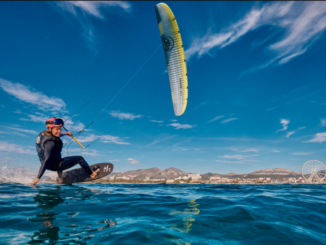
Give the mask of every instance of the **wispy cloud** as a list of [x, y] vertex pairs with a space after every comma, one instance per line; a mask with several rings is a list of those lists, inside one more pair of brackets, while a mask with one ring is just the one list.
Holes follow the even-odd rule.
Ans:
[[246, 160], [234, 161], [220, 160], [215, 160], [216, 162], [227, 163], [240, 163], [238, 164], [246, 163], [255, 162], [255, 160]]
[[313, 152], [294, 152], [291, 154], [296, 155], [309, 155], [315, 153]]
[[224, 115], [219, 115], [221, 116], [218, 116], [208, 121], [208, 123], [218, 120], [224, 117]]
[[27, 114], [28, 118], [21, 118], [18, 120], [26, 121], [41, 122], [43, 123], [47, 121], [46, 120], [50, 117], [48, 117], [41, 113], [36, 112], [35, 114], [28, 115]]
[[280, 123], [283, 127], [283, 128], [276, 131], [276, 132], [283, 131], [287, 130], [288, 129], [288, 125], [290, 122], [290, 120], [284, 119], [280, 119]]
[[176, 128], [177, 129], [189, 129], [197, 126], [195, 125], [184, 124], [176, 123], [171, 123], [173, 124], [169, 124], [166, 126], [171, 126]]
[[262, 26], [276, 26], [278, 31], [283, 30], [284, 34], [274, 43], [267, 47], [268, 51], [274, 56], [262, 65], [257, 69], [263, 68], [273, 63], [283, 64], [300, 55], [306, 52], [311, 45], [318, 39], [320, 35], [326, 28], [326, 5], [322, 2], [275, 2], [264, 4], [260, 7], [255, 6], [241, 19], [233, 24], [217, 33], [208, 33], [201, 38], [194, 40], [191, 45], [186, 51], [187, 60], [195, 56], [199, 58], [205, 54], [211, 54], [213, 50], [221, 49], [237, 41], [246, 34]]
[[160, 137], [156, 139], [151, 143], [146, 146], [149, 146], [154, 145], [161, 142], [171, 139], [177, 136], [178, 135], [170, 135], [172, 136], [165, 137], [161, 138], [163, 137]]
[[325, 127], [326, 125], [326, 119], [322, 118], [324, 119], [320, 119], [321, 121], [321, 127]]
[[236, 148], [231, 148], [232, 151], [241, 152], [245, 152], [243, 153], [248, 152], [260, 152], [258, 151], [260, 150], [256, 149], [251, 148], [253, 149], [248, 149], [240, 150]]
[[242, 160], [250, 157], [254, 157], [258, 155], [241, 155], [235, 154], [237, 155], [226, 155], [219, 157], [222, 158], [235, 159]]
[[181, 147], [177, 147], [173, 149], [171, 150], [173, 151], [188, 151], [189, 149]]
[[[37, 132], [33, 130], [29, 130], [15, 127], [1, 126], [4, 128], [8, 130], [14, 131], [24, 133], [36, 135], [38, 134]], [[8, 132], [11, 133], [10, 131]]]
[[[103, 155], [99, 153], [100, 152], [94, 149], [87, 149], [75, 148], [71, 148], [73, 149], [69, 149], [69, 153], [73, 153], [81, 155], [86, 156], [96, 157], [103, 156]], [[63, 151], [64, 154], [66, 154], [66, 151]]]
[[238, 120], [238, 118], [227, 118], [229, 119], [225, 119], [220, 122], [223, 124], [236, 120]]
[[203, 137], [198, 139], [207, 140], [211, 140], [228, 141], [233, 141], [251, 143], [255, 142], [256, 143], [263, 144], [261, 143], [270, 144], [278, 144], [284, 142], [284, 140], [278, 140], [280, 139], [275, 140], [267, 139], [256, 138], [246, 137], [206, 137], [208, 138]]
[[105, 14], [106, 10], [110, 9], [114, 9], [116, 13], [117, 9], [119, 9], [130, 14], [131, 10], [131, 6], [128, 2], [120, 1], [58, 1], [54, 2], [50, 2], [51, 6], [59, 7], [59, 9], [71, 14], [72, 14], [82, 27], [84, 32], [84, 35], [92, 46], [90, 48], [95, 49], [93, 45], [94, 41], [94, 28], [91, 21], [91, 17], [103, 20], [105, 19]]
[[26, 149], [26, 147], [24, 146], [19, 145], [15, 144], [11, 144], [7, 142], [3, 141], [0, 141], [0, 151], [14, 153], [27, 154], [31, 154], [35, 155], [35, 151], [34, 150]]
[[312, 139], [308, 141], [304, 141], [303, 143], [310, 143], [317, 142], [321, 143], [325, 141], [326, 141], [326, 132], [322, 132], [324, 133], [316, 133], [316, 134], [313, 139]]
[[273, 150], [274, 153], [280, 153], [280, 151], [278, 150]]
[[194, 106], [193, 110], [196, 110], [202, 106], [209, 104], [205, 101], [204, 101], [200, 103], [195, 107]]
[[74, 130], [79, 131], [81, 130], [88, 131], [88, 129], [84, 129], [85, 128], [85, 125], [83, 123], [79, 122], [73, 122], [72, 119], [69, 119], [65, 121], [65, 127], [69, 130]]
[[0, 131], [0, 135], [6, 134], [7, 135], [17, 135], [23, 137], [28, 137], [26, 135], [18, 132], [6, 131]]
[[100, 142], [105, 143], [111, 143], [121, 145], [128, 145], [131, 143], [125, 142], [119, 137], [117, 136], [108, 135], [100, 136], [93, 134], [89, 134], [89, 135], [81, 137], [78, 140], [81, 142], [91, 142], [99, 139]]
[[73, 15], [77, 17], [78, 11], [79, 10], [89, 15], [100, 19], [104, 19], [104, 13], [103, 15], [104, 10], [108, 8], [117, 7], [122, 9], [127, 12], [131, 11], [131, 6], [128, 2], [118, 1], [64, 1], [60, 2], [56, 2], [57, 6], [64, 10], [69, 12], [73, 14]]
[[286, 136], [288, 138], [297, 131], [291, 131], [287, 133]]
[[109, 113], [112, 117], [119, 118], [121, 120], [134, 120], [134, 119], [142, 117], [141, 115], [135, 115], [131, 113], [125, 113], [118, 111], [112, 111]]
[[160, 120], [150, 120], [150, 122], [161, 123], [165, 122], [164, 121]]
[[288, 138], [295, 133], [305, 128], [305, 125], [304, 127], [300, 127], [296, 130], [288, 132], [286, 135], [287, 139]]
[[140, 164], [141, 164], [140, 161], [138, 161], [132, 158], [128, 158], [128, 163], [131, 164], [135, 164], [133, 165]]
[[22, 101], [33, 105], [38, 107], [38, 109], [46, 111], [59, 111], [63, 109], [66, 105], [64, 101], [62, 99], [54, 97], [49, 97], [41, 92], [35, 91], [35, 90], [24, 85], [19, 83], [14, 83], [0, 78], [0, 85], [1, 89], [9, 94]]

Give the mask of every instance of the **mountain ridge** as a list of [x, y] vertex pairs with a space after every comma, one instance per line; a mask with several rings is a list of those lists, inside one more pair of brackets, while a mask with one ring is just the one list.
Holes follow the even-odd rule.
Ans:
[[[118, 177], [123, 177], [139, 179], [143, 179], [147, 178], [154, 179], [172, 179], [186, 176], [191, 173], [189, 173], [173, 167], [167, 168], [163, 170], [155, 167], [155, 168], [144, 169], [132, 170], [124, 172], [114, 172], [110, 174], [107, 178], [109, 178], [113, 176]], [[230, 172], [232, 173], [225, 174], [213, 173], [209, 172], [204, 174], [200, 174], [203, 179], [208, 179], [213, 176], [225, 178], [253, 178], [266, 177], [273, 178], [300, 177], [301, 173], [290, 170], [283, 168], [275, 168], [273, 169], [266, 169], [258, 170], [245, 174], [241, 174]]]

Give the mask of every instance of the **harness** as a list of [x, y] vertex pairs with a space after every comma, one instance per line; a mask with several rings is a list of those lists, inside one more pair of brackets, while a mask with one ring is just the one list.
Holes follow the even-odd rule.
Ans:
[[38, 135], [36, 142], [36, 150], [41, 164], [43, 164], [44, 158], [44, 144], [49, 141], [54, 141], [56, 146], [58, 150], [58, 152], [61, 152], [63, 146], [63, 142], [62, 141], [59, 137], [51, 136], [47, 135], [45, 130]]

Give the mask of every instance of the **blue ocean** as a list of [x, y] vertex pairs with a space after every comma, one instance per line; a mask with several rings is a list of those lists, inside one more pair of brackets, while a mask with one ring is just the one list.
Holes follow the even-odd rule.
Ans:
[[0, 183], [0, 244], [182, 244], [186, 245], [199, 244], [326, 244], [326, 187], [322, 185], [174, 185], [160, 184], [156, 185], [110, 184], [80, 184], [69, 186], [43, 183], [34, 188], [30, 185], [14, 183]]

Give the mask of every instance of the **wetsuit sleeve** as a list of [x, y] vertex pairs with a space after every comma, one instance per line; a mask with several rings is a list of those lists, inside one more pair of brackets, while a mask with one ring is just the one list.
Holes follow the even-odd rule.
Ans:
[[55, 143], [53, 141], [49, 141], [44, 144], [44, 161], [39, 171], [37, 178], [39, 178], [40, 179], [43, 175], [45, 171], [46, 170], [49, 163], [49, 161], [53, 152], [55, 148]]
[[60, 135], [60, 137], [68, 135], [68, 132], [62, 132]]

